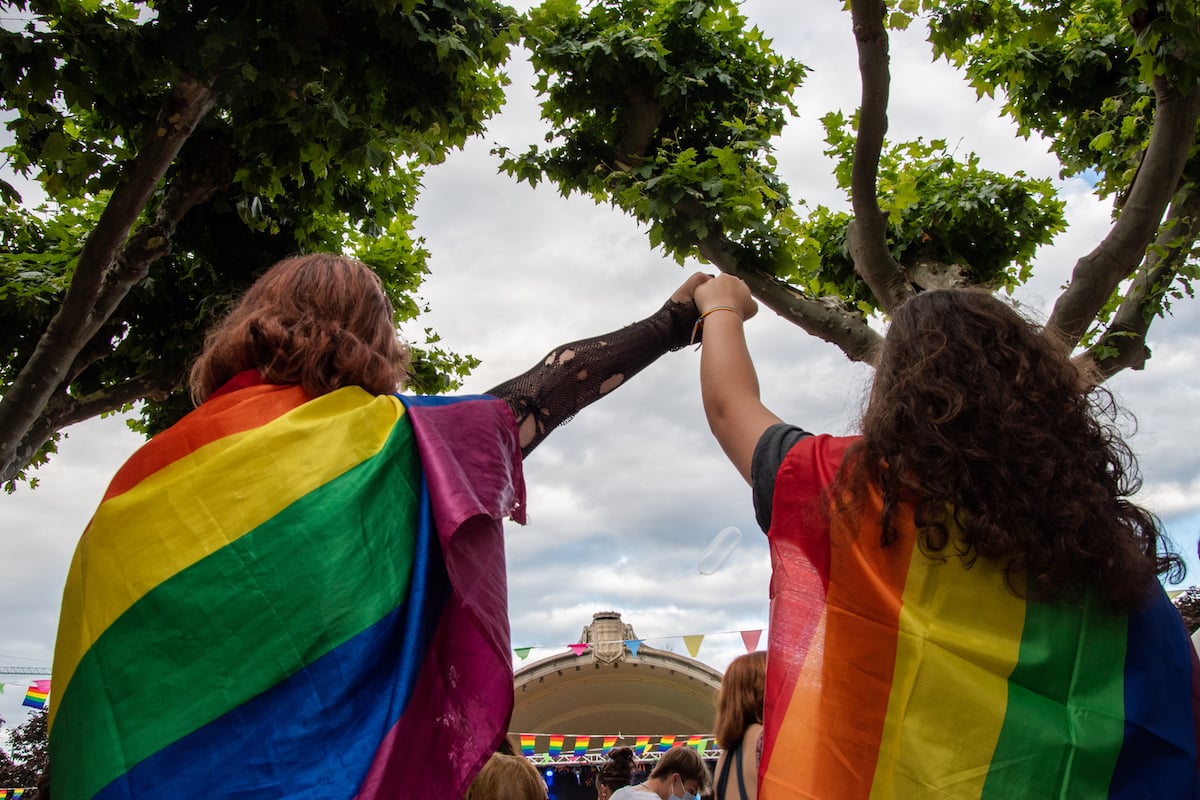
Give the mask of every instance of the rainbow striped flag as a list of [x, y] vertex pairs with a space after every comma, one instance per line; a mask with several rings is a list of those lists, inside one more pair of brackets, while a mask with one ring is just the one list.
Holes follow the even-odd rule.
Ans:
[[852, 799], [882, 797], [1026, 798], [1065, 797], [1198, 797], [1197, 734], [1200, 666], [1177, 611], [1158, 589], [1145, 607], [1132, 615], [1114, 615], [1093, 591], [1076, 603], [1026, 601], [1008, 590], [1002, 570], [980, 558], [968, 569], [957, 558], [929, 559], [916, 545], [911, 515], [900, 523], [899, 542], [885, 549], [878, 545], [878, 496], [849, 524], [835, 514], [831, 532], [824, 531], [826, 516], [815, 505], [836, 474], [851, 439], [805, 438], [791, 450], [777, 474], [770, 534], [774, 572], [761, 794], [764, 800], [795, 797]]
[[48, 723], [55, 798], [204, 797], [219, 796], [369, 798], [397, 797], [419, 785], [431, 796], [459, 797], [503, 738], [513, 699], [501, 518], [521, 514], [524, 490], [514, 421], [508, 408], [494, 397], [400, 398], [345, 388], [311, 400], [298, 388], [250, 384], [223, 391], [139, 450], [116, 475], [79, 544], [68, 574], [53, 669], [57, 697]]
[[573, 752], [573, 756], [578, 759], [582, 758], [586, 755], [590, 741], [590, 736], [576, 736], [574, 740]]
[[27, 689], [22, 705], [36, 709], [44, 709], [49, 695], [51, 680], [38, 680], [33, 682]]
[[561, 734], [554, 734], [549, 737], [549, 745], [548, 751], [551, 757], [557, 757], [561, 755], [565, 737]]
[[536, 743], [536, 734], [520, 734], [520, 744], [523, 755], [527, 757], [534, 755]]

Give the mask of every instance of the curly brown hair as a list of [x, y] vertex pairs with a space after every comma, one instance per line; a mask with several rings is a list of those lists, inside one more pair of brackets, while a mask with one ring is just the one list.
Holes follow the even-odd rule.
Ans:
[[359, 386], [376, 395], [396, 392], [405, 376], [409, 358], [407, 349], [397, 338], [393, 308], [380, 280], [365, 264], [354, 259], [332, 254], [312, 254], [289, 258], [275, 264], [252, 285], [238, 303], [206, 336], [204, 351], [191, 368], [189, 379], [193, 401], [198, 405], [236, 374], [247, 369], [257, 369], [268, 383], [300, 385], [314, 398], [344, 386]]
[[1141, 487], [1135, 458], [1115, 427], [1116, 407], [1110, 393], [1084, 379], [1062, 342], [984, 290], [960, 289], [922, 292], [895, 310], [881, 350], [869, 401], [862, 422], [862, 438], [844, 459], [837, 483], [850, 489], [848, 497], [859, 503], [873, 485], [883, 496], [880, 542], [885, 547], [896, 541], [895, 517], [902, 505], [911, 505], [922, 552], [936, 556], [950, 547], [968, 565], [981, 556], [1003, 566], [1011, 591], [1037, 600], [1076, 599], [1089, 586], [1096, 586], [1116, 610], [1129, 611], [1141, 604], [1157, 574], [1182, 577], [1183, 561], [1170, 551], [1153, 515], [1128, 499]]

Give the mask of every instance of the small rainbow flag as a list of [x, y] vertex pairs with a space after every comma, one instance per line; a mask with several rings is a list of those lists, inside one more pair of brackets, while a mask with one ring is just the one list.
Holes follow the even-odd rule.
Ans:
[[586, 753], [588, 749], [590, 741], [590, 736], [576, 736], [575, 738], [573, 752], [574, 757], [578, 759], [583, 757]]
[[604, 736], [604, 744], [600, 749], [600, 755], [607, 755], [609, 750], [611, 750], [617, 745], [617, 737], [613, 736]]
[[535, 751], [536, 739], [536, 734], [520, 734], [520, 742], [522, 753], [524, 756], [528, 757], [533, 755]]
[[660, 738], [658, 746], [658, 751], [662, 752], [671, 749], [675, 743], [675, 736], [664, 736]]
[[686, 746], [694, 748], [702, 752], [706, 741], [705, 737], [698, 734], [689, 736]]
[[650, 746], [650, 736], [637, 736], [634, 748], [639, 755], [645, 755]]
[[564, 741], [564, 735], [558, 734], [550, 735], [549, 752], [552, 757], [558, 757], [561, 753]]
[[45, 708], [49, 693], [51, 680], [39, 680], [34, 682], [27, 690], [22, 705], [36, 709], [41, 709]]

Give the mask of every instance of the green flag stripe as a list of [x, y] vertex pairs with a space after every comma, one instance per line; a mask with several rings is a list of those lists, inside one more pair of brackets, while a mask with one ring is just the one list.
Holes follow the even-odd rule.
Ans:
[[1081, 606], [1028, 602], [1018, 662], [1008, 682], [1007, 711], [981, 797], [987, 800], [994, 798], [1056, 797], [1106, 797], [1124, 735], [1124, 665], [1127, 619], [1110, 612], [1094, 591], [1088, 591]]
[[[379, 454], [298, 500], [262, 525], [156, 587], [113, 623], [83, 658], [63, 698], [53, 736], [51, 760], [87, 766], [73, 774], [55, 774], [55, 795], [88, 797], [166, 743], [174, 742], [289, 676], [379, 620], [403, 602], [409, 585], [420, 476], [420, 463], [408, 418], [403, 416]], [[109, 696], [113, 713], [103, 704], [88, 704], [86, 697]], [[295, 590], [315, 583], [324, 589], [315, 601], [313, 592]]]

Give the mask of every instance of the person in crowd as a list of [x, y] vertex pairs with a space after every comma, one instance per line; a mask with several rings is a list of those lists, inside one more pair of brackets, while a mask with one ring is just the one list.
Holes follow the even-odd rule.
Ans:
[[711, 790], [711, 775], [700, 754], [692, 747], [676, 746], [663, 753], [644, 782], [626, 786], [613, 792], [610, 800], [647, 800], [656, 796], [661, 800], [698, 800], [699, 796]]
[[490, 757], [482, 769], [472, 782], [465, 795], [464, 800], [548, 800], [548, 787], [535, 766], [522, 756], [497, 752]]
[[635, 760], [633, 748], [628, 747], [613, 748], [609, 753], [606, 761], [598, 770], [596, 783], [597, 787], [598, 800], [610, 800], [615, 791], [632, 784], [635, 770]]
[[766, 652], [759, 651], [736, 657], [726, 669], [717, 697], [714, 727], [715, 740], [722, 751], [716, 765], [714, 800], [756, 800], [762, 740], [766, 663]]
[[562, 422], [622, 384], [667, 351], [687, 345], [697, 317], [691, 293], [707, 276], [693, 274], [658, 312], [621, 330], [556, 348], [528, 371], [481, 395], [446, 398], [396, 395], [405, 378], [409, 354], [396, 335], [393, 308], [378, 277], [361, 262], [328, 253], [287, 258], [266, 271], [210, 333], [189, 377], [196, 410], [140, 448], [116, 474], [74, 554], [65, 589], [54, 659], [55, 700], [50, 719], [49, 754], [56, 800], [101, 797], [460, 797], [504, 737], [513, 702], [502, 521], [524, 522], [522, 460]]
[[957, 797], [1198, 797], [1197, 736], [1200, 667], [1181, 622], [1156, 577], [1179, 577], [1181, 560], [1171, 553], [1152, 515], [1130, 500], [1138, 487], [1135, 459], [1115, 428], [1112, 399], [1071, 358], [1063, 342], [984, 290], [923, 291], [892, 311], [858, 436], [813, 435], [781, 420], [764, 405], [742, 327], [758, 308], [743, 281], [721, 275], [696, 289], [703, 333], [700, 376], [704, 408], [713, 434], [737, 470], [751, 484], [758, 521], [769, 537], [773, 568], [760, 798]]

